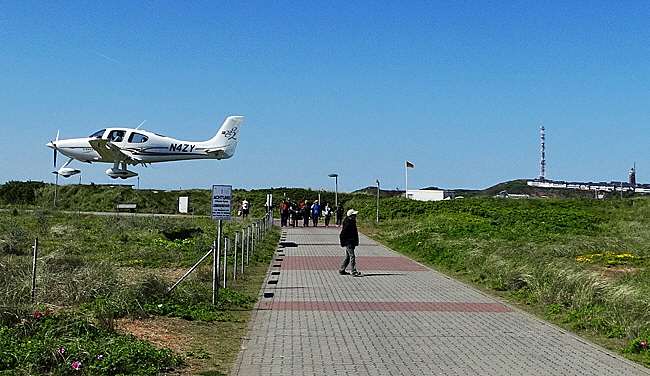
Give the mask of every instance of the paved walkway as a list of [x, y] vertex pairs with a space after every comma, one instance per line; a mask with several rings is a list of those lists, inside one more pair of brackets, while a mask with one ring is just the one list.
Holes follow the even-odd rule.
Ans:
[[363, 277], [341, 276], [337, 272], [345, 252], [338, 244], [339, 229], [335, 227], [283, 228], [281, 242], [262, 289], [260, 299], [252, 318], [250, 329], [232, 375], [552, 375], [650, 375], [647, 369], [474, 289], [406, 258], [363, 236], [357, 251], [357, 265]]

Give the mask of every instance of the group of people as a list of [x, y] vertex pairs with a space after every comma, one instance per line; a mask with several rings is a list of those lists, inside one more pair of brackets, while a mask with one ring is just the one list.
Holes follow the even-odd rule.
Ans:
[[302, 220], [302, 227], [309, 227], [310, 221], [314, 227], [318, 226], [320, 218], [324, 218], [325, 227], [329, 227], [331, 219], [335, 215], [337, 226], [341, 226], [343, 218], [343, 206], [340, 202], [336, 208], [332, 208], [328, 202], [325, 206], [321, 206], [318, 200], [314, 200], [311, 204], [308, 200], [300, 203], [288, 200], [283, 200], [280, 205], [279, 209], [282, 228], [290, 226], [297, 227]]
[[[356, 220], [357, 211], [353, 209], [348, 209], [344, 220], [343, 217], [344, 210], [343, 206], [340, 202], [333, 210], [328, 203], [322, 208], [317, 200], [310, 204], [307, 200], [299, 204], [294, 201], [283, 200], [280, 206], [281, 226], [286, 227], [290, 226], [297, 227], [299, 222], [302, 221], [304, 227], [308, 227], [310, 218], [314, 227], [318, 225], [320, 217], [324, 217], [325, 227], [329, 227], [330, 220], [333, 214], [336, 216], [336, 225], [342, 227], [339, 237], [341, 247], [345, 247], [346, 255], [339, 270], [339, 274], [344, 275], [351, 275], [357, 277], [362, 276], [356, 267], [356, 262], [355, 249], [359, 244], [359, 238]], [[345, 271], [349, 264], [350, 272]]]
[[[359, 238], [356, 220], [357, 211], [353, 209], [348, 209], [344, 220], [343, 216], [344, 210], [342, 203], [338, 203], [337, 208], [331, 208], [328, 202], [322, 208], [318, 200], [314, 200], [311, 204], [308, 200], [300, 203], [293, 201], [283, 200], [279, 208], [281, 220], [281, 226], [286, 227], [290, 226], [297, 227], [301, 220], [304, 227], [308, 227], [310, 220], [315, 228], [322, 216], [324, 219], [325, 227], [329, 227], [330, 221], [334, 214], [337, 226], [342, 227], [339, 237], [341, 247], [345, 247], [346, 255], [339, 270], [339, 274], [344, 275], [350, 275], [358, 277], [362, 274], [357, 270], [356, 265], [355, 249], [359, 244]], [[241, 216], [247, 217], [250, 210], [250, 203], [247, 197], [245, 198], [240, 208]], [[345, 271], [349, 264], [350, 272]]]

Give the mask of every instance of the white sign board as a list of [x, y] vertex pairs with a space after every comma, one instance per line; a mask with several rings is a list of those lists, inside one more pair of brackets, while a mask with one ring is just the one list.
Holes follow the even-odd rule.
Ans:
[[213, 220], [230, 220], [230, 216], [232, 196], [232, 186], [228, 185], [213, 185], [212, 190], [212, 209], [211, 211]]
[[179, 206], [178, 211], [181, 213], [188, 213], [189, 199], [189, 197], [185, 196], [181, 197], [179, 197]]

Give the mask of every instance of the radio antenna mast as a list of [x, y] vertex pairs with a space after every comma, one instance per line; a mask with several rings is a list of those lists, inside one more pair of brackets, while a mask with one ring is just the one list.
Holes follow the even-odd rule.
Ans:
[[542, 158], [539, 162], [539, 180], [546, 180], [546, 135], [544, 126], [542, 124], [542, 126], [538, 128], [540, 129], [539, 133], [539, 137], [541, 142], [541, 148], [540, 152], [542, 153]]

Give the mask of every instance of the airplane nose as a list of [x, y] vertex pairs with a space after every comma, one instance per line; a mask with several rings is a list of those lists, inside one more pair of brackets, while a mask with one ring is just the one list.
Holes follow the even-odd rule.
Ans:
[[54, 143], [53, 142], [50, 142], [46, 143], [46, 145], [47, 146], [54, 149], [55, 147]]

